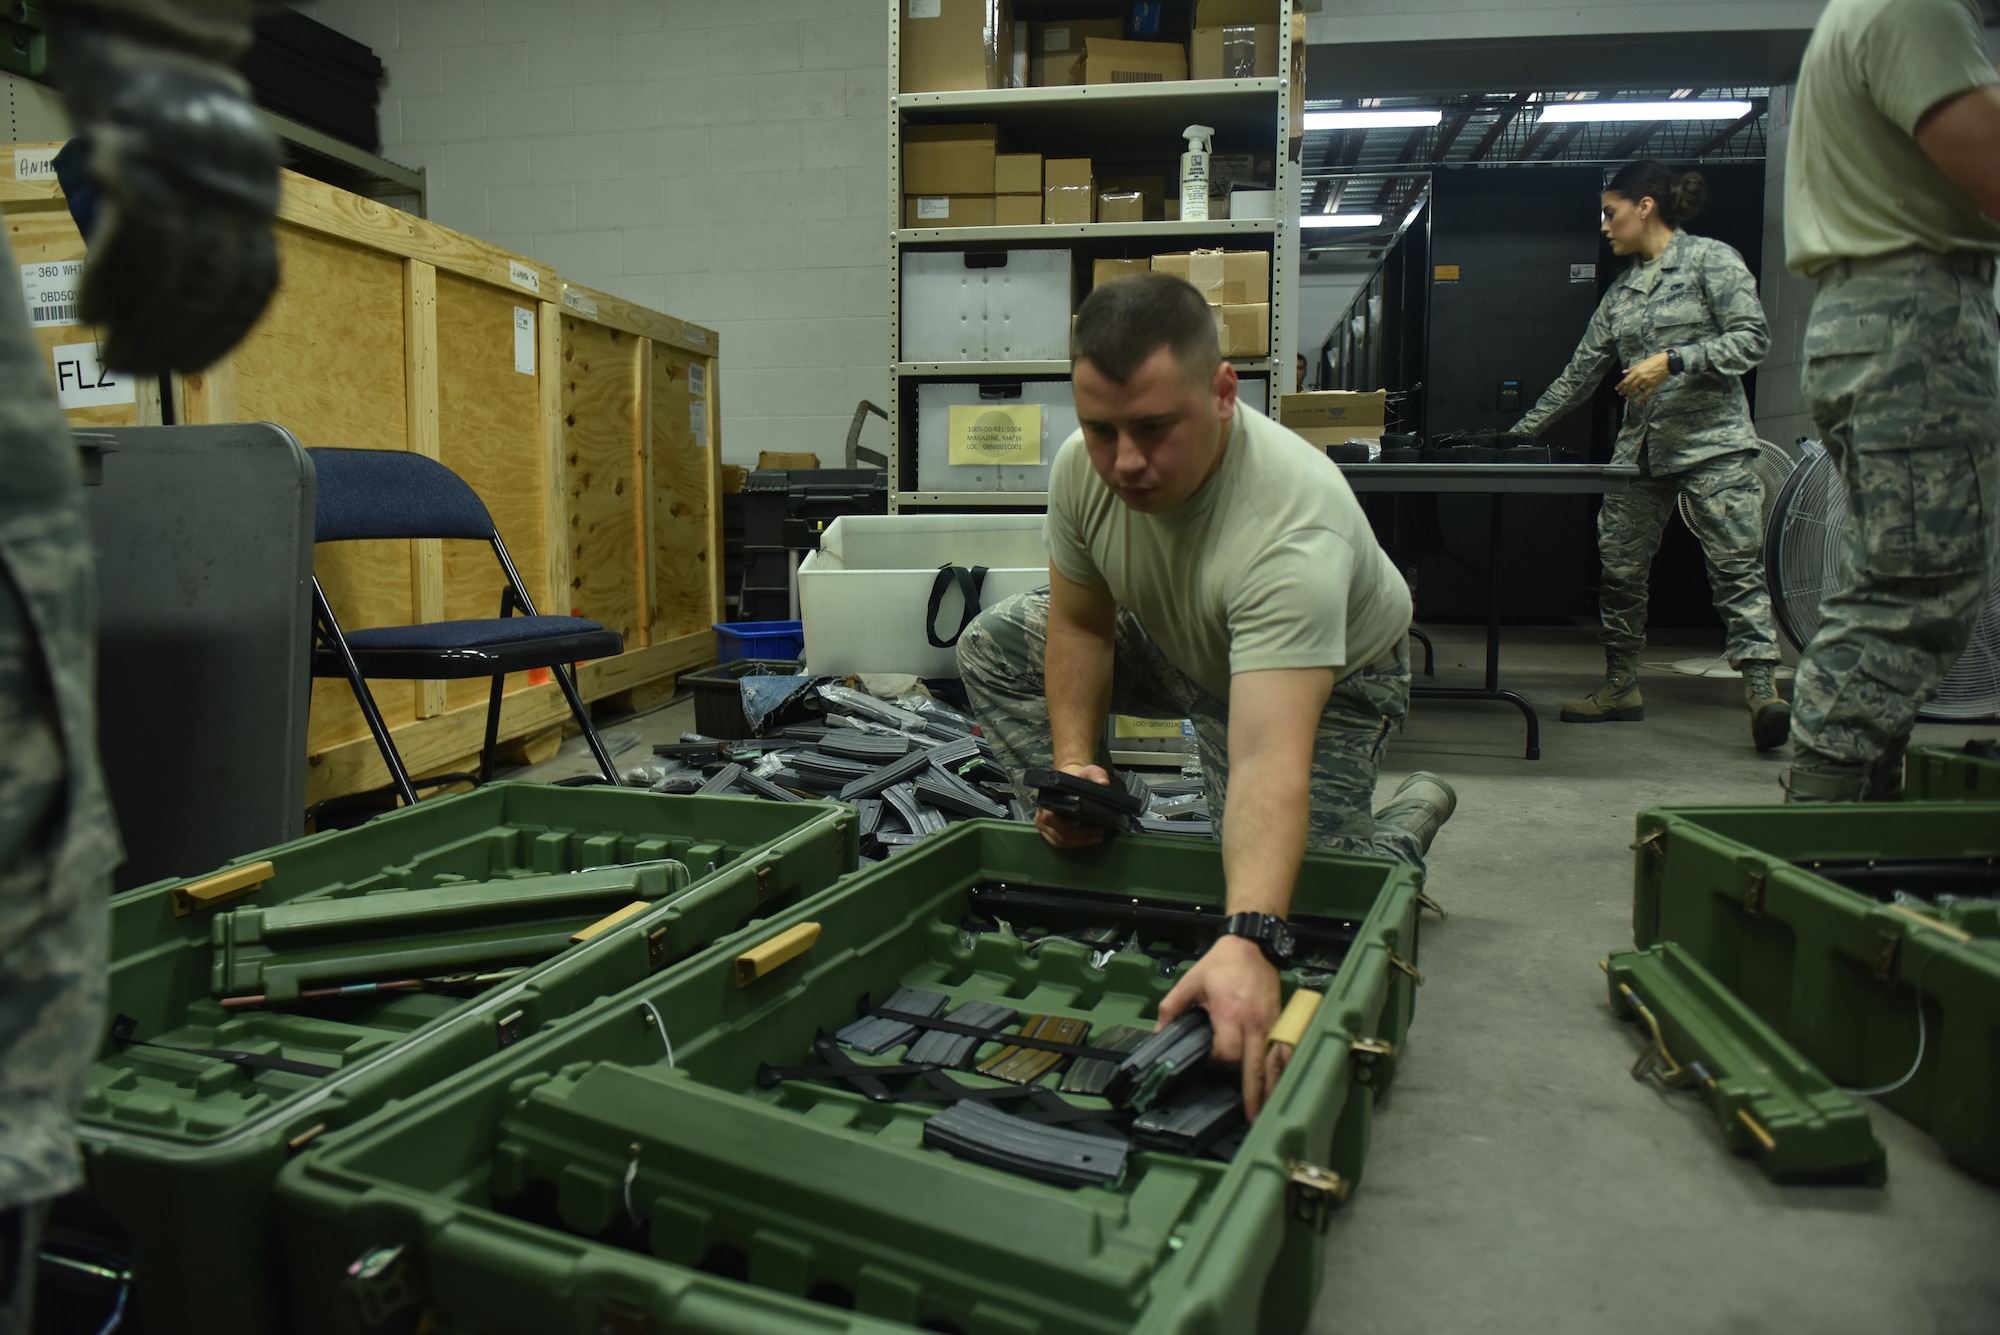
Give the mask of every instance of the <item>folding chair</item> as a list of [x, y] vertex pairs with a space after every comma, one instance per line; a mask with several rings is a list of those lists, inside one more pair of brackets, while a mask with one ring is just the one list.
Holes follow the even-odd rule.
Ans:
[[471, 539], [489, 542], [506, 579], [498, 617], [342, 631], [316, 575], [313, 581], [315, 641], [312, 669], [314, 677], [346, 677], [405, 804], [416, 803], [415, 790], [368, 687], [366, 679], [441, 680], [491, 676], [492, 683], [479, 776], [482, 783], [492, 778], [505, 674], [535, 668], [551, 670], [604, 776], [615, 785], [617, 772], [591, 721], [567, 664], [621, 654], [622, 636], [589, 619], [537, 614], [482, 500], [455, 472], [435, 460], [407, 452], [318, 448], [308, 450], [317, 476], [315, 543], [369, 539]]

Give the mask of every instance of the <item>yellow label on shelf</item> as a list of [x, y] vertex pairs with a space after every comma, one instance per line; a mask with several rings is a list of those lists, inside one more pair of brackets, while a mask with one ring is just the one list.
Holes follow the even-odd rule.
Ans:
[[1460, 280], [1460, 266], [1453, 264], [1449, 265], [1439, 264], [1434, 267], [1434, 281], [1445, 282], [1454, 282]]
[[1149, 738], [1177, 738], [1181, 736], [1181, 724], [1179, 720], [1165, 720], [1123, 715], [1114, 715], [1114, 737], [1122, 739]]
[[1040, 405], [997, 405], [956, 405], [950, 408], [948, 462], [952, 465], [986, 465], [1003, 464], [1038, 465], [1041, 461], [1042, 409]]

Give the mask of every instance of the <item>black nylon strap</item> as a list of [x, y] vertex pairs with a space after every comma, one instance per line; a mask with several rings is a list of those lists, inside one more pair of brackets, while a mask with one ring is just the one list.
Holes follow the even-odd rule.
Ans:
[[[939, 568], [929, 598], [925, 623], [927, 640], [932, 648], [950, 648], [955, 646], [964, 631], [980, 610], [980, 593], [989, 568], [982, 566], [963, 568], [946, 563]], [[964, 607], [959, 625], [949, 638], [940, 638], [936, 628], [938, 615], [945, 593], [955, 582], [961, 594]]]
[[337, 1074], [338, 1068], [291, 1060], [280, 1057], [234, 1050], [180, 1047], [138, 1040], [132, 1036], [138, 1024], [132, 1017], [122, 1015], [115, 1018], [111, 1031], [113, 1040], [123, 1045], [148, 1047], [218, 1060], [250, 1069], [270, 1070], [311, 1077], [322, 1077]]
[[875, 1007], [866, 1012], [866, 1016], [892, 1019], [923, 1029], [935, 1030], [1013, 1046], [1053, 1052], [1081, 1059], [1109, 1060], [1115, 1064], [1122, 1061], [1129, 1054], [1107, 1049], [1004, 1032], [1004, 1028], [988, 1029], [958, 1023], [949, 1019]]

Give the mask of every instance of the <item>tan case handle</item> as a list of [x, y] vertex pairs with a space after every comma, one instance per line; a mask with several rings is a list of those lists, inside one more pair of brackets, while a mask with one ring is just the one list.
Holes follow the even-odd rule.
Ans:
[[268, 860], [236, 867], [174, 888], [171, 892], [174, 916], [185, 916], [193, 912], [214, 908], [228, 901], [253, 892], [275, 874], [274, 864]]
[[1296, 989], [1267, 1037], [1267, 1045], [1283, 1044], [1296, 1047], [1304, 1036], [1306, 1029], [1316, 1014], [1323, 998], [1323, 993], [1302, 987]]
[[569, 938], [571, 943], [582, 943], [626, 921], [652, 907], [651, 901], [635, 901], [580, 929]]
[[820, 923], [811, 922], [799, 924], [760, 943], [737, 957], [734, 963], [734, 977], [737, 988], [741, 988], [771, 972], [810, 949], [818, 940], [821, 930]]

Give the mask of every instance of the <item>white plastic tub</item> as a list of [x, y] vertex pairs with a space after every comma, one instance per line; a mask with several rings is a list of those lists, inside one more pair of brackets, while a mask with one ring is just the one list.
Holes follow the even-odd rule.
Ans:
[[[1049, 579], [1042, 515], [842, 515], [823, 533], [819, 550], [807, 554], [797, 574], [808, 671], [815, 673], [895, 672], [942, 678], [958, 675], [954, 649], [932, 648], [925, 633], [926, 608], [941, 564], [988, 567], [979, 602], [987, 607], [1011, 595], [1044, 587]], [[954, 584], [945, 595], [936, 619], [941, 636], [949, 639], [959, 626], [964, 605]]]

